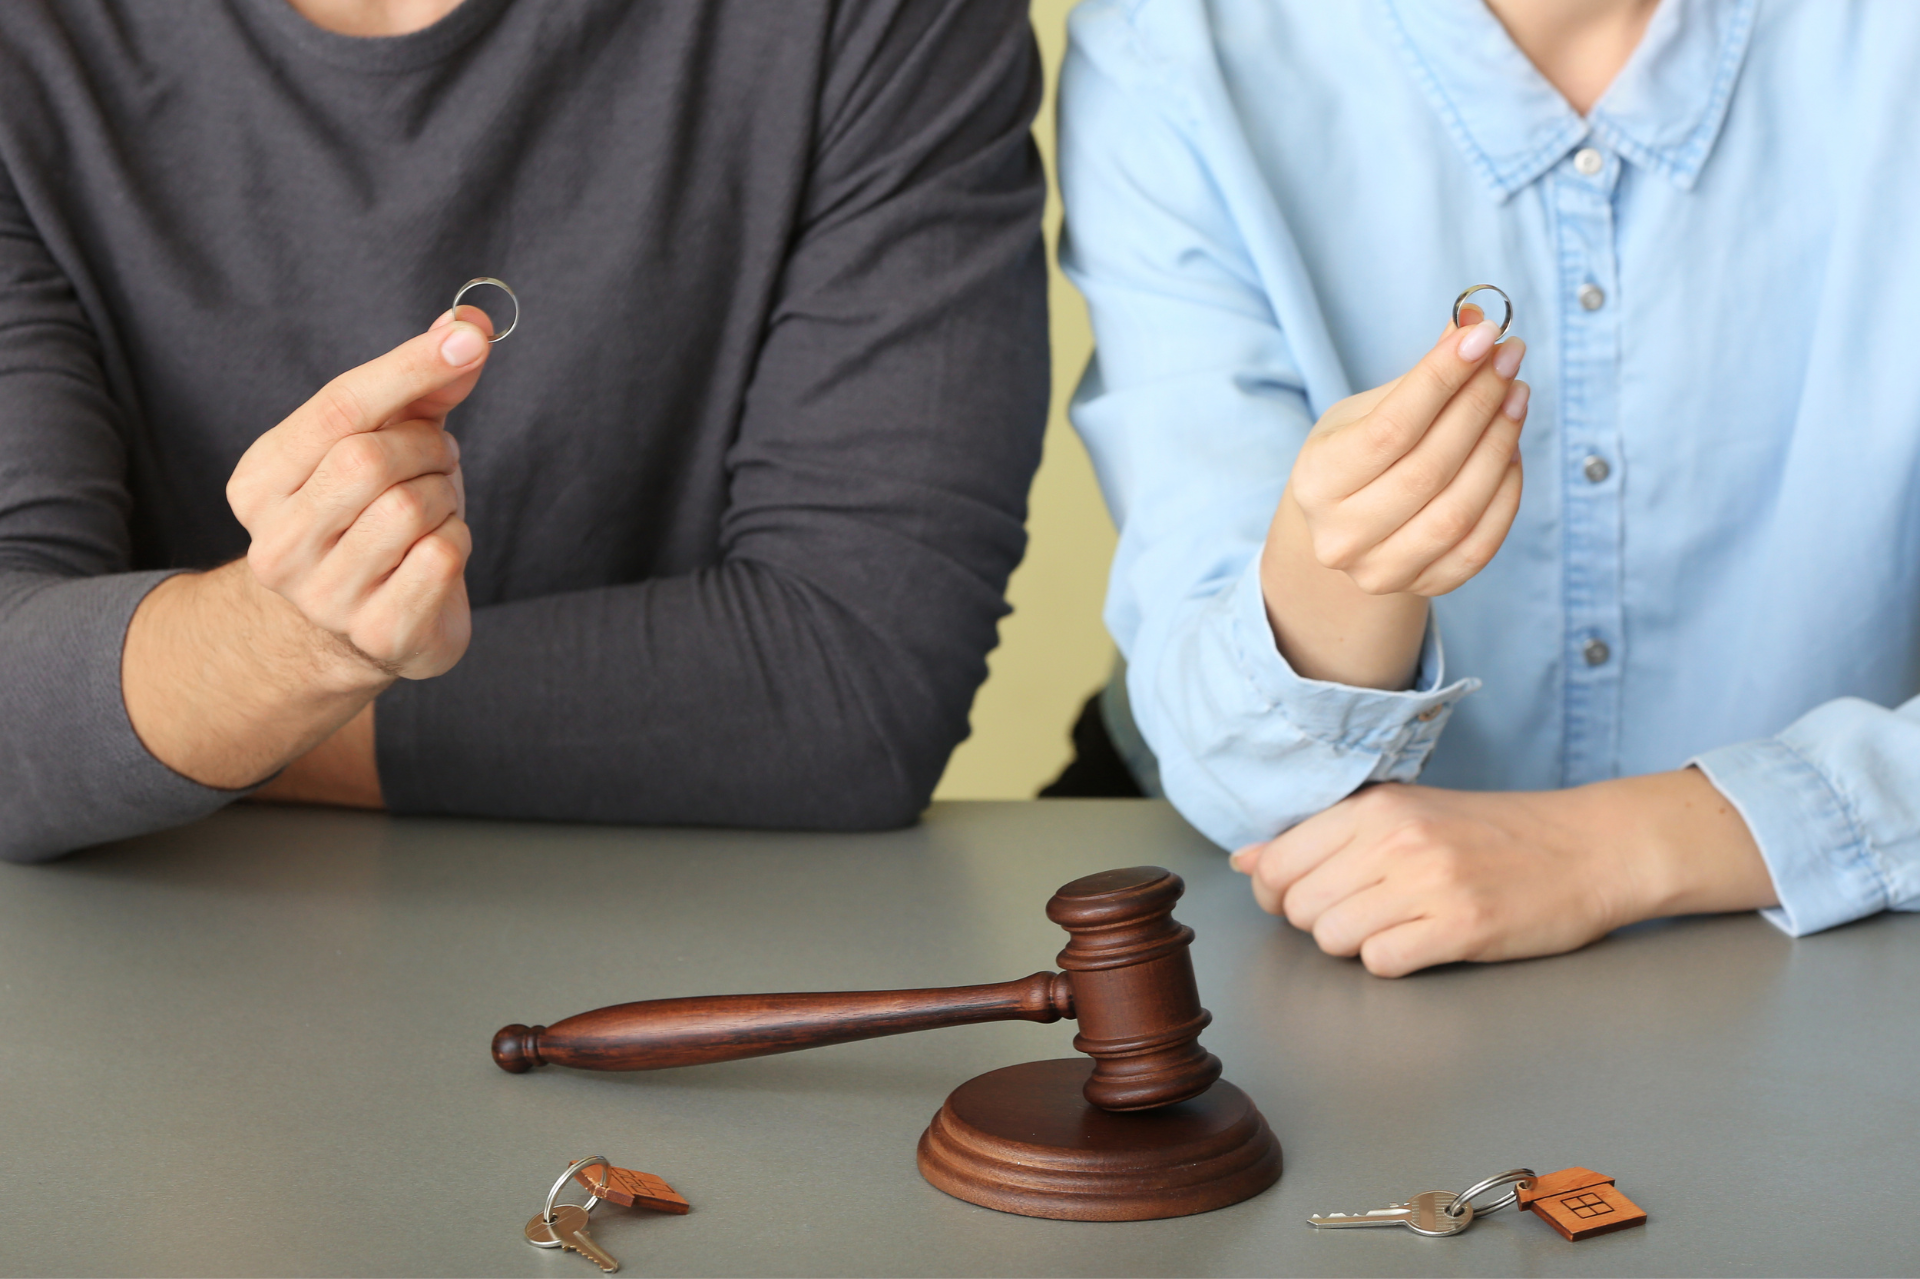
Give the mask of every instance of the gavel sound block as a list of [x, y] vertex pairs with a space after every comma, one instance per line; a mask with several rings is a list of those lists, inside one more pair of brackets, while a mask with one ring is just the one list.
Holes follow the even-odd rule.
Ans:
[[1221, 1077], [1221, 1063], [1197, 1043], [1211, 1016], [1199, 1003], [1189, 949], [1194, 933], [1170, 915], [1185, 886], [1178, 876], [1156, 866], [1090, 875], [1062, 887], [1048, 903], [1047, 915], [1071, 934], [1057, 961], [1063, 969], [993, 985], [924, 990], [728, 996], [636, 1002], [585, 1012], [550, 1027], [508, 1025], [493, 1038], [493, 1056], [502, 1069], [516, 1074], [547, 1063], [597, 1070], [659, 1069], [766, 1055], [911, 1031], [997, 1020], [1080, 1021], [1074, 1047], [1088, 1057], [1029, 1062], [983, 1074], [954, 1090], [919, 1141], [918, 1164], [929, 1183], [963, 1200], [1018, 1214], [1074, 1220], [1138, 1220], [1195, 1214], [1237, 1203], [1275, 1184], [1282, 1170], [1280, 1146], [1250, 1098]]

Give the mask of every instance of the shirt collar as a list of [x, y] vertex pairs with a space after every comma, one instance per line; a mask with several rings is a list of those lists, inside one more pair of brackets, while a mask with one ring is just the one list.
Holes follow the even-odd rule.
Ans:
[[1683, 190], [1692, 189], [1720, 131], [1752, 29], [1755, 0], [1662, 0], [1633, 56], [1587, 118], [1582, 118], [1529, 62], [1482, 0], [1384, 0], [1404, 57], [1466, 158], [1501, 201], [1533, 182], [1590, 135], [1635, 164], [1664, 173]]

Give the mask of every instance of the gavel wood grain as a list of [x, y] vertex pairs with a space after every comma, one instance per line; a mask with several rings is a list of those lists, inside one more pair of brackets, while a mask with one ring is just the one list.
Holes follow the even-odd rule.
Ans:
[[[1139, 867], [1088, 876], [1063, 886], [1048, 903], [1047, 916], [1070, 933], [1057, 961], [1063, 969], [996, 984], [934, 989], [693, 997], [625, 1003], [579, 1014], [548, 1027], [508, 1025], [492, 1041], [494, 1061], [512, 1074], [551, 1064], [594, 1070], [647, 1070], [733, 1060], [913, 1031], [999, 1020], [1079, 1020], [1074, 1047], [1093, 1059], [1030, 1063], [988, 1074], [955, 1091], [920, 1146], [919, 1167], [931, 1183], [963, 1199], [1012, 1212], [1085, 1220], [1134, 1220], [1212, 1210], [1259, 1193], [1280, 1176], [1280, 1147], [1250, 1099], [1220, 1078], [1221, 1062], [1197, 1043], [1211, 1016], [1200, 1004], [1189, 951], [1194, 934], [1170, 915], [1185, 886], [1179, 876], [1158, 867]], [[1055, 1138], [1040, 1139], [1032, 1116], [1053, 1115]], [[1087, 1104], [1113, 1114], [1111, 1123], [1081, 1116]], [[1153, 1122], [1127, 1120], [1132, 1112], [1155, 1112]]]
[[690, 1066], [780, 1053], [914, 1031], [1010, 1019], [1050, 1022], [1074, 1015], [1070, 983], [1063, 974], [1043, 972], [1005, 983], [951, 988], [858, 992], [712, 996], [653, 1000], [611, 1006], [573, 1016], [550, 1027], [507, 1026], [494, 1037], [494, 1059], [504, 1069], [517, 1074], [540, 1064], [608, 1071], [633, 1071]]

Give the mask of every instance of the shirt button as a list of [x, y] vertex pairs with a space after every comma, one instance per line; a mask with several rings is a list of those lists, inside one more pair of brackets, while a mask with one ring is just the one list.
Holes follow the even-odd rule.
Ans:
[[1446, 708], [1444, 704], [1438, 704], [1418, 714], [1416, 718], [1422, 722], [1431, 722], [1439, 716]]
[[1578, 151], [1574, 157], [1574, 166], [1581, 175], [1592, 176], [1599, 174], [1604, 167], [1605, 161], [1601, 151], [1588, 146]]
[[1596, 455], [1590, 455], [1584, 459], [1582, 470], [1585, 477], [1591, 483], [1598, 484], [1606, 480], [1610, 474], [1610, 466], [1605, 459]]
[[1602, 640], [1595, 638], [1590, 640], [1583, 646], [1582, 653], [1584, 659], [1589, 666], [1599, 666], [1605, 664], [1609, 659], [1611, 654], [1609, 646]]
[[1577, 293], [1577, 299], [1582, 308], [1588, 311], [1596, 311], [1604, 305], [1606, 298], [1604, 291], [1596, 285], [1590, 282], [1581, 286]]

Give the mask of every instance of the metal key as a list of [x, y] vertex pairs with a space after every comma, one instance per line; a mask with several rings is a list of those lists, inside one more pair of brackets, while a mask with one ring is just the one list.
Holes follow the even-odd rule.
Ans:
[[559, 1205], [554, 1210], [551, 1231], [561, 1248], [578, 1253], [607, 1273], [618, 1271], [619, 1263], [589, 1236], [588, 1232], [589, 1214], [586, 1209], [573, 1205]]
[[1455, 1195], [1447, 1192], [1425, 1192], [1406, 1202], [1360, 1214], [1329, 1214], [1310, 1217], [1309, 1224], [1320, 1229], [1389, 1226], [1404, 1226], [1424, 1236], [1441, 1237], [1459, 1233], [1467, 1228], [1475, 1218], [1471, 1203], [1457, 1218], [1446, 1211], [1455, 1202]]
[[553, 1234], [551, 1226], [544, 1215], [536, 1213], [528, 1222], [525, 1233], [528, 1242], [540, 1248], [552, 1249], [561, 1247], [560, 1240]]

